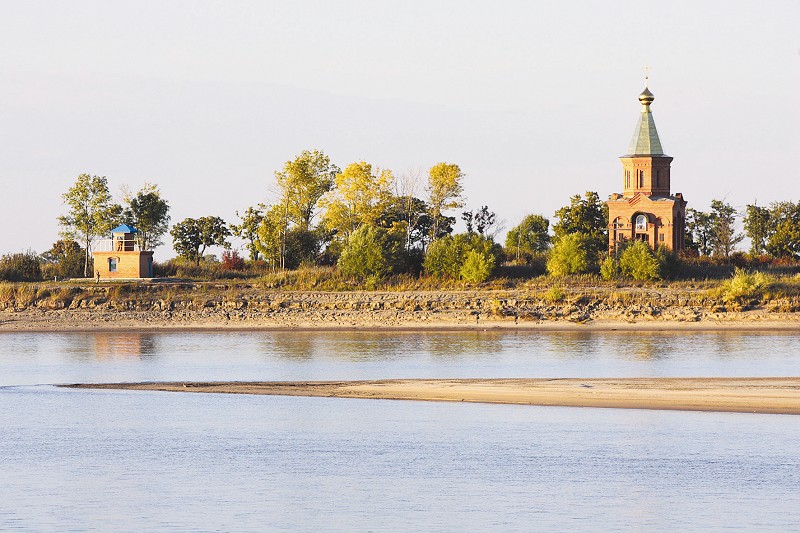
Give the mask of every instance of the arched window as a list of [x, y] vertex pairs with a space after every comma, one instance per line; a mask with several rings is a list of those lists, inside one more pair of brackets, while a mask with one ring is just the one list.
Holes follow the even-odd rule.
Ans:
[[641, 214], [636, 217], [635, 222], [635, 226], [637, 231], [646, 231], [647, 229], [647, 224], [648, 220], [646, 215], [642, 214]]
[[638, 172], [638, 178], [639, 176], [638, 182], [638, 186], [639, 188], [643, 188], [644, 186], [644, 171], [640, 170]]

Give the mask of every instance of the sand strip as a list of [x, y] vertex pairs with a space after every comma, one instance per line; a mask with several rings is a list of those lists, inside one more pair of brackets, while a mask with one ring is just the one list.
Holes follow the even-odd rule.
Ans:
[[329, 397], [515, 404], [531, 405], [732, 412], [787, 414], [800, 414], [800, 377], [765, 378], [624, 378], [560, 379], [409, 379], [367, 381], [307, 382], [179, 382], [84, 384], [64, 385], [71, 388], [112, 389], [158, 391]]

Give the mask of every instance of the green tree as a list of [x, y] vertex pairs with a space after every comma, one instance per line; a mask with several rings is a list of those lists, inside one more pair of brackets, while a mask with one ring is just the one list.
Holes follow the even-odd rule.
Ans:
[[750, 254], [757, 255], [765, 254], [767, 242], [772, 232], [772, 223], [769, 209], [755, 205], [746, 205], [746, 213], [743, 222], [744, 228], [747, 235], [751, 242]]
[[403, 246], [402, 239], [402, 234], [393, 233], [386, 229], [368, 225], [364, 225], [351, 233], [344, 245], [338, 261], [338, 265], [344, 275], [361, 278], [381, 278], [398, 271], [402, 263]]
[[[389, 200], [376, 222], [378, 226], [403, 232], [405, 236], [405, 250], [409, 253], [413, 250], [424, 250], [428, 242], [433, 222], [427, 203], [420, 199], [412, 196], [393, 196]], [[450, 220], [449, 224], [445, 220], [445, 225], [448, 233], [453, 230], [451, 226], [453, 221], [452, 217], [444, 217]]]
[[285, 207], [288, 220], [298, 227], [304, 230], [310, 230], [317, 210], [319, 200], [333, 188], [335, 176], [340, 173], [340, 169], [335, 165], [331, 164], [329, 157], [319, 150], [305, 150], [293, 160], [285, 163], [283, 170], [275, 174], [276, 180], [281, 192], [281, 202]]
[[83, 271], [85, 251], [76, 241], [69, 239], [63, 239], [54, 243], [50, 250], [42, 254], [42, 258], [48, 263], [55, 265], [55, 274], [61, 277], [80, 277]]
[[713, 254], [722, 257], [728, 258], [735, 249], [736, 245], [744, 239], [744, 235], [735, 231], [736, 211], [731, 205], [719, 200], [715, 199], [711, 201], [711, 229], [710, 242]]
[[218, 246], [229, 247], [230, 245], [226, 240], [231, 234], [223, 219], [215, 216], [207, 216], [196, 219], [188, 218], [172, 227], [170, 233], [173, 238], [173, 247], [180, 256], [193, 261], [198, 265], [208, 246]]
[[686, 230], [691, 242], [694, 244], [699, 254], [707, 256], [712, 254], [713, 249], [712, 245], [713, 221], [711, 214], [693, 209], [689, 207], [686, 212]]
[[592, 253], [592, 247], [591, 238], [583, 233], [577, 232], [564, 235], [556, 239], [553, 247], [550, 251], [546, 266], [549, 274], [553, 276], [563, 276], [586, 273], [590, 271], [591, 265], [590, 256]]
[[791, 202], [780, 202], [771, 205], [770, 216], [774, 229], [771, 234], [766, 245], [766, 249], [769, 254], [775, 257], [787, 257], [796, 259], [800, 259], [800, 202], [795, 203]]
[[127, 204], [122, 215], [123, 220], [133, 225], [139, 232], [135, 235], [142, 250], [151, 250], [162, 244], [161, 238], [167, 231], [170, 219], [168, 203], [162, 198], [156, 185], [146, 183], [136, 195], [125, 199]]
[[248, 251], [250, 260], [255, 262], [259, 257], [259, 250], [257, 245], [259, 228], [264, 218], [264, 211], [267, 207], [263, 204], [259, 204], [254, 207], [248, 207], [242, 215], [237, 210], [236, 215], [240, 218], [241, 223], [237, 225], [231, 225], [232, 234], [246, 241], [246, 247]]
[[42, 277], [41, 266], [41, 258], [34, 252], [30, 250], [23, 253], [16, 253], [4, 255], [0, 259], [0, 280], [11, 281], [40, 281]]
[[341, 173], [335, 176], [335, 188], [322, 199], [321, 204], [327, 209], [323, 221], [326, 229], [336, 232], [339, 238], [343, 240], [360, 227], [364, 225], [374, 225], [392, 196], [392, 189], [394, 178], [391, 171], [375, 168], [370, 164], [362, 161], [348, 165]]
[[442, 222], [443, 213], [448, 210], [463, 207], [463, 188], [462, 183], [464, 175], [458, 165], [442, 162], [433, 166], [429, 171], [427, 189], [431, 216], [433, 223], [431, 230], [431, 240], [435, 240], [440, 237], [440, 226]]
[[58, 222], [63, 228], [62, 235], [68, 239], [78, 240], [83, 244], [85, 252], [83, 277], [90, 277], [90, 258], [92, 243], [95, 239], [107, 233], [118, 224], [122, 211], [121, 205], [114, 204], [108, 188], [107, 179], [103, 177], [80, 174], [73, 186], [62, 196], [64, 203], [69, 207], [69, 214], [58, 217]]
[[663, 279], [662, 264], [656, 254], [648, 244], [642, 241], [635, 241], [625, 246], [619, 256], [619, 268], [622, 275], [629, 277], [637, 281], [657, 280]]
[[608, 216], [608, 209], [605, 203], [601, 202], [596, 192], [587, 191], [583, 197], [576, 195], [570, 198], [570, 205], [561, 208], [555, 212], [558, 222], [553, 225], [554, 234], [557, 239], [570, 234], [579, 234], [584, 236], [583, 240], [589, 254], [593, 256], [608, 248], [608, 236], [607, 232]]
[[518, 261], [522, 256], [530, 257], [535, 254], [545, 252], [548, 250], [550, 242], [549, 229], [549, 220], [541, 215], [531, 214], [525, 217], [519, 225], [511, 229], [506, 235], [505, 246], [508, 255], [515, 255]]

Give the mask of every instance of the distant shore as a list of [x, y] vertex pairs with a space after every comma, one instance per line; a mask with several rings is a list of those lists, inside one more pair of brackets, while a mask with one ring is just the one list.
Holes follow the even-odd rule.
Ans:
[[240, 394], [432, 401], [490, 403], [547, 406], [591, 407], [782, 414], [800, 414], [800, 377], [771, 378], [660, 378], [518, 379], [402, 379], [367, 381], [307, 382], [181, 382], [84, 384], [64, 385], [70, 388]]

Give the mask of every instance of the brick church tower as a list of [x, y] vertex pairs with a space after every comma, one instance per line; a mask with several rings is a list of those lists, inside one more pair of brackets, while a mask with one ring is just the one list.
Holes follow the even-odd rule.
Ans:
[[686, 203], [681, 193], [672, 194], [670, 165], [673, 158], [664, 154], [650, 108], [655, 96], [646, 87], [638, 98], [642, 105], [642, 110], [626, 155], [620, 157], [623, 168], [623, 194], [613, 193], [606, 203], [609, 211], [608, 229], [609, 233], [609, 253], [614, 254], [620, 244], [633, 239], [642, 240], [654, 248], [661, 244], [677, 253], [684, 249], [684, 238]]

